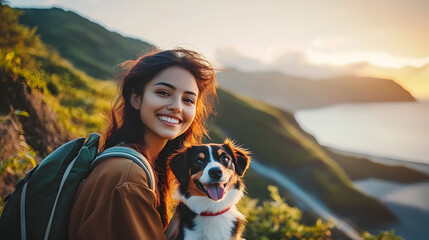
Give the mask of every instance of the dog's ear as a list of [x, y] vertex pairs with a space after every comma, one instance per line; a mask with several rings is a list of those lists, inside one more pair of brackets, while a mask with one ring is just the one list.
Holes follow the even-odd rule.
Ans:
[[187, 182], [189, 177], [188, 175], [189, 173], [188, 160], [187, 156], [188, 150], [191, 148], [185, 148], [173, 154], [169, 157], [169, 166], [171, 170], [181, 185]]
[[251, 159], [249, 151], [240, 147], [236, 146], [231, 140], [227, 138], [224, 143], [223, 145], [228, 152], [232, 155], [234, 159], [235, 169], [237, 173], [239, 176], [243, 176], [247, 169], [249, 168]]

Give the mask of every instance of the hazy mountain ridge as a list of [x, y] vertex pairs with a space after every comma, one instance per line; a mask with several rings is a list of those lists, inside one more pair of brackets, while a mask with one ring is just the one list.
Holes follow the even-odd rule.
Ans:
[[415, 101], [415, 98], [406, 90], [401, 86], [392, 80], [367, 77], [345, 76], [346, 77], [318, 80], [311, 80], [304, 78], [289, 76], [276, 72], [250, 72], [226, 71], [218, 73], [218, 78], [220, 86], [243, 95], [258, 99], [277, 107], [285, 110], [294, 112], [303, 109], [316, 108], [343, 103], [383, 102], [396, 101]]

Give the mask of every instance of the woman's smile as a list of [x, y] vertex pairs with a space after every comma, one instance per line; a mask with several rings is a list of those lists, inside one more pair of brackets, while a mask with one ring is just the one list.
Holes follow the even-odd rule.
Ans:
[[161, 121], [162, 122], [167, 125], [169, 126], [173, 126], [174, 127], [178, 125], [182, 122], [181, 120], [177, 118], [164, 115], [158, 115], [158, 117]]

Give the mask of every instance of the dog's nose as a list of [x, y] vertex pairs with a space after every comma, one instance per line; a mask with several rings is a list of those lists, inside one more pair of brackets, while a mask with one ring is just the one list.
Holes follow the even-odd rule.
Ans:
[[220, 169], [216, 167], [217, 168], [211, 168], [209, 171], [209, 176], [214, 179], [217, 180], [218, 180], [222, 177], [222, 173], [221, 169]]

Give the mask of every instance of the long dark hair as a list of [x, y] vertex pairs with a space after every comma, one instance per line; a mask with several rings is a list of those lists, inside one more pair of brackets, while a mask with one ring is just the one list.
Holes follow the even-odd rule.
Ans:
[[145, 126], [140, 119], [139, 111], [133, 108], [130, 101], [131, 92], [134, 91], [139, 95], [143, 95], [146, 84], [167, 68], [177, 66], [189, 71], [195, 79], [199, 90], [195, 119], [185, 133], [174, 139], [169, 141], [160, 153], [155, 161], [153, 168], [155, 172], [157, 187], [156, 193], [157, 197], [157, 208], [164, 226], [168, 225], [169, 213], [169, 206], [171, 201], [171, 192], [170, 187], [173, 181], [171, 174], [167, 171], [166, 160], [171, 153], [182, 148], [186, 145], [200, 144], [204, 135], [207, 135], [206, 120], [213, 110], [213, 105], [216, 98], [216, 79], [214, 70], [210, 63], [200, 54], [194, 51], [180, 48], [171, 50], [161, 51], [153, 51], [142, 56], [136, 60], [131, 60], [124, 62], [121, 66], [124, 71], [120, 78], [118, 85], [120, 93], [115, 103], [112, 108], [110, 116], [110, 122], [103, 136], [104, 143], [101, 150], [106, 149], [119, 144], [127, 144], [147, 157], [146, 152], [143, 133], [145, 132]]

